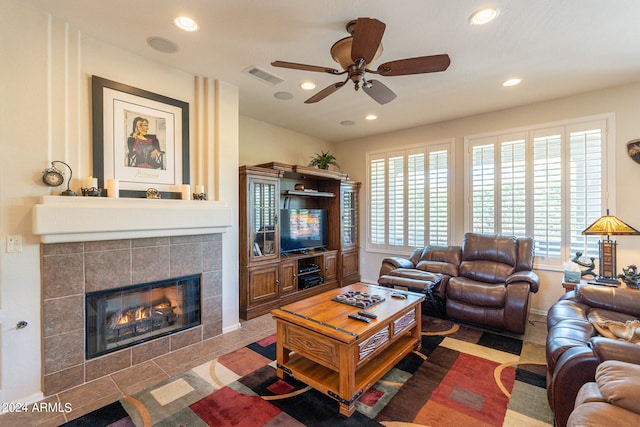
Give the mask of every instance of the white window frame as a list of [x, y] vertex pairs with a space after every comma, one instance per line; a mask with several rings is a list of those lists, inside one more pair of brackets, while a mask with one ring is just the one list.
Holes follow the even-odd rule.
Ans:
[[[515, 135], [525, 135], [528, 140], [547, 130], [562, 128], [562, 144], [563, 156], [568, 155], [569, 145], [569, 135], [577, 127], [596, 122], [601, 122], [604, 130], [603, 135], [603, 160], [601, 212], [605, 212], [608, 207], [616, 207], [615, 182], [615, 113], [607, 113], [601, 115], [591, 116], [562, 121], [540, 124], [519, 128], [467, 136], [464, 137], [464, 220], [465, 230], [472, 230], [472, 201], [471, 192], [472, 176], [471, 154], [472, 146], [483, 140], [487, 142], [498, 142], [508, 140]], [[544, 258], [535, 256], [535, 267], [542, 270], [561, 271], [563, 262], [573, 258], [568, 238], [571, 231], [568, 226], [570, 213], [569, 187], [566, 183], [568, 173], [562, 172], [562, 215], [563, 227], [561, 236], [561, 249], [559, 258]], [[532, 209], [527, 209], [527, 227], [531, 229], [533, 220]], [[499, 184], [496, 184], [495, 205], [496, 213], [500, 203]], [[526, 179], [528, 188], [532, 185], [532, 173], [528, 171]], [[533, 155], [529, 152], [527, 156], [527, 164], [531, 164]], [[500, 222], [496, 219], [495, 230], [500, 230]]]
[[[365, 214], [366, 220], [366, 251], [406, 255], [412, 252], [415, 247], [407, 245], [407, 226], [404, 231], [403, 245], [390, 245], [388, 241], [389, 237], [388, 182], [389, 169], [388, 164], [388, 159], [395, 156], [403, 156], [405, 168], [406, 168], [408, 156], [412, 154], [422, 153], [425, 157], [425, 244], [428, 244], [429, 225], [428, 221], [429, 211], [429, 154], [433, 152], [447, 150], [448, 186], [447, 190], [448, 206], [447, 225], [448, 224], [447, 239], [449, 243], [455, 234], [453, 218], [455, 218], [453, 192], [455, 183], [454, 158], [454, 139], [447, 139], [432, 142], [369, 152], [365, 154], [366, 166], [366, 196], [365, 200], [366, 208]], [[371, 240], [371, 161], [384, 158], [385, 161], [385, 244], [374, 244]], [[403, 193], [405, 207], [407, 206], [408, 192]], [[404, 223], [407, 223], [408, 209], [404, 209]]]

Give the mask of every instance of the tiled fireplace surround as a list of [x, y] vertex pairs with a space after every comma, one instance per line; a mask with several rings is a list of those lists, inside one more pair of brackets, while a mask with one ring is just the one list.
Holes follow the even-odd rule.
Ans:
[[[63, 243], [41, 244], [43, 326], [43, 391], [46, 396], [57, 393], [197, 343], [222, 333], [222, 234], [217, 233], [196, 235]], [[201, 273], [201, 325], [172, 335], [162, 337], [96, 358], [86, 361], [84, 353], [85, 293], [183, 276]]]

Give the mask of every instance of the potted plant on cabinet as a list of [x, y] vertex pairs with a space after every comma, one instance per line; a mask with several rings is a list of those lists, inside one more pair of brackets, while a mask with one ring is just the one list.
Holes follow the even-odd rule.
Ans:
[[330, 164], [339, 169], [341, 169], [336, 160], [336, 157], [329, 152], [326, 152], [321, 150], [321, 152], [315, 154], [315, 157], [313, 157], [308, 166], [315, 167], [322, 169], [327, 170]]

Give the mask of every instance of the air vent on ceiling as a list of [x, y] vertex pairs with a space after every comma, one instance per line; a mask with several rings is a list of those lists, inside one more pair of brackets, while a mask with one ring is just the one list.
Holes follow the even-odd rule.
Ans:
[[262, 81], [271, 85], [275, 85], [280, 83], [285, 80], [281, 78], [260, 68], [252, 66], [245, 70], [246, 73]]

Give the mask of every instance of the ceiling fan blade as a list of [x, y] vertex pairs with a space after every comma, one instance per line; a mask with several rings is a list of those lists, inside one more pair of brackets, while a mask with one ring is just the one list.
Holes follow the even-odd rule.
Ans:
[[343, 86], [344, 86], [346, 82], [338, 82], [327, 87], [314, 95], [305, 101], [305, 103], [315, 103], [323, 99], [336, 91]]
[[377, 73], [384, 76], [395, 76], [426, 73], [445, 71], [450, 64], [450, 57], [446, 54], [442, 54], [440, 55], [436, 55], [410, 58], [388, 62], [380, 65], [377, 70]]
[[377, 19], [369, 18], [358, 18], [356, 22], [353, 38], [351, 52], [351, 57], [354, 62], [361, 58], [367, 63], [370, 63], [373, 59], [380, 45], [386, 26], [387, 25]]
[[288, 62], [282, 61], [275, 61], [271, 63], [272, 66], [285, 68], [302, 70], [307, 71], [320, 72], [324, 72], [332, 74], [341, 74], [341, 72], [335, 69], [328, 67], [317, 66], [302, 64]]
[[396, 98], [396, 94], [392, 91], [384, 84], [376, 80], [368, 80], [367, 84], [363, 84], [363, 90], [376, 101], [380, 104], [385, 104], [391, 101]]

